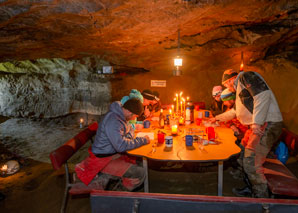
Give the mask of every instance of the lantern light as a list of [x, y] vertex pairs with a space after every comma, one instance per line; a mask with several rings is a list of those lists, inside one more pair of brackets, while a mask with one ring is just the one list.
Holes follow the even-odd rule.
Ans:
[[174, 66], [178, 67], [181, 66], [182, 66], [182, 58], [178, 58], [180, 57], [178, 55], [174, 60]]

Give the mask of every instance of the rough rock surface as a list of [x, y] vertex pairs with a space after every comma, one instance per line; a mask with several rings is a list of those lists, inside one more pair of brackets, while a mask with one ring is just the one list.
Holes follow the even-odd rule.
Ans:
[[[7, 86], [12, 92], [5, 91], [5, 104], [1, 103], [1, 114], [16, 116], [56, 116], [67, 112], [89, 110], [94, 113], [102, 113], [101, 108], [107, 108], [96, 102], [100, 100], [106, 101], [117, 100], [134, 88], [141, 90], [150, 87], [150, 80], [167, 80], [167, 88], [153, 88], [159, 92], [164, 103], [170, 103], [175, 93], [182, 90], [195, 101], [204, 101], [208, 104], [211, 99], [210, 91], [214, 85], [220, 84], [222, 71], [228, 68], [238, 69], [241, 61], [241, 52], [244, 52], [244, 69], [260, 72], [268, 82], [275, 93], [285, 120], [286, 127], [298, 134], [298, 119], [294, 115], [298, 113], [298, 100], [294, 98], [297, 90], [298, 68], [297, 40], [298, 36], [298, 5], [296, 0], [282, 0], [278, 1], [264, 0], [250, 0], [246, 1], [228, 0], [107, 0], [97, 1], [93, 0], [51, 1], [44, 0], [24, 1], [7, 0], [0, 2], [0, 61], [5, 62], [18, 61], [18, 66], [24, 66], [23, 61], [30, 60], [33, 64], [46, 58], [60, 66], [62, 58], [68, 61], [64, 70], [68, 70], [69, 76], [60, 73], [55, 69], [45, 69], [40, 76], [26, 69], [26, 73], [3, 78], [7, 73], [1, 74], [1, 82], [6, 85], [10, 82], [21, 84], [23, 86]], [[106, 80], [95, 86], [90, 82], [100, 77], [95, 74], [98, 67], [91, 62], [87, 67], [80, 59], [95, 56], [115, 66], [125, 66], [127, 72], [120, 76]], [[178, 53], [177, 32], [180, 28], [180, 55], [183, 59], [183, 77], [172, 77], [173, 59]], [[41, 86], [36, 87], [40, 92], [34, 91], [31, 99], [23, 97], [31, 92], [32, 86], [27, 85], [28, 81]], [[89, 99], [82, 88], [99, 88], [91, 91], [91, 103], [82, 99]], [[135, 68], [149, 71], [134, 75], [125, 75]], [[70, 67], [75, 64], [91, 72], [86, 76], [84, 71]], [[41, 94], [50, 87], [49, 98]], [[79, 77], [72, 79], [72, 69]], [[101, 99], [96, 91], [102, 92], [105, 96]], [[0, 65], [1, 72], [8, 67]], [[21, 109], [24, 102], [28, 110]], [[1, 94], [7, 89], [1, 87]], [[33, 111], [33, 105], [38, 109]], [[54, 96], [59, 97], [55, 102]], [[41, 107], [43, 100], [45, 105]], [[53, 103], [54, 107], [47, 103]]]
[[0, 111], [3, 116], [24, 117], [35, 117], [39, 118], [56, 117], [69, 114], [69, 113], [82, 112], [100, 115], [107, 111], [111, 97], [110, 90], [110, 82], [89, 71], [88, 63], [84, 65], [75, 60], [69, 61], [61, 59], [48, 60], [46, 59], [41, 59], [34, 62], [24, 61], [15, 64], [8, 62], [2, 64], [2, 69], [5, 73], [0, 75]]

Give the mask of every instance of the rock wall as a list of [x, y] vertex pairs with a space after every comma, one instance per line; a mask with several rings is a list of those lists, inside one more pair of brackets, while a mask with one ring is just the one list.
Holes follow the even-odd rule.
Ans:
[[77, 112], [81, 112], [99, 115], [107, 111], [111, 97], [110, 92], [110, 82], [99, 75], [95, 73], [94, 67], [99, 66], [101, 62], [94, 60], [98, 65], [91, 65], [91, 61], [89, 57], [81, 61], [74, 60], [52, 59], [53, 60], [42, 59], [34, 61], [8, 62], [0, 64], [0, 114], [4, 116], [21, 117], [35, 117], [42, 118], [55, 117]]

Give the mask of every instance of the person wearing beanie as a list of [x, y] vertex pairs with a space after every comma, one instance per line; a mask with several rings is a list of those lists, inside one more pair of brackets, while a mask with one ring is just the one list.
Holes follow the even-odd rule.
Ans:
[[[131, 191], [142, 184], [145, 178], [145, 172], [143, 168], [134, 164], [129, 163], [125, 161], [123, 157], [118, 158], [125, 154], [121, 154], [129, 150], [137, 148], [144, 145], [148, 144], [150, 141], [148, 136], [142, 137], [134, 137], [134, 130], [128, 125], [128, 121], [134, 119], [143, 113], [143, 105], [139, 99], [135, 98], [128, 99], [123, 105], [119, 102], [113, 102], [110, 106], [109, 110], [102, 119], [99, 123], [94, 142], [91, 147], [91, 151], [96, 157], [101, 158], [112, 157], [112, 160], [116, 158], [119, 163], [118, 166], [124, 166], [126, 170], [120, 180], [124, 177], [126, 178], [126, 182], [121, 184], [125, 190]], [[105, 178], [110, 179], [114, 178], [110, 175], [105, 174]], [[129, 183], [127, 188], [125, 184]]]
[[125, 96], [120, 100], [122, 101], [120, 101], [122, 105], [128, 100], [132, 98], [136, 98], [138, 99], [143, 103], [144, 100], [142, 95], [141, 92], [140, 93], [137, 89], [133, 89], [129, 92], [131, 93], [127, 96]]
[[212, 92], [213, 102], [211, 103], [210, 110], [213, 116], [213, 117], [226, 111], [226, 106], [224, 106], [222, 101], [221, 100], [222, 86], [214, 86], [212, 90]]
[[235, 97], [236, 99], [235, 93], [231, 92], [227, 87], [221, 94], [220, 97], [223, 103], [223, 106], [224, 104], [227, 108], [227, 110], [231, 109], [234, 106], [235, 102]]
[[146, 89], [141, 93], [142, 95], [144, 100], [143, 103], [144, 108], [144, 112], [142, 115], [138, 117], [138, 121], [142, 121], [146, 119], [149, 119], [153, 114], [153, 113], [158, 111], [161, 107], [161, 103], [159, 97], [159, 93], [156, 91], [152, 91], [148, 89]]
[[261, 75], [256, 72], [251, 71], [241, 72], [239, 74], [231, 69], [224, 71], [222, 79], [222, 84], [232, 92], [236, 92], [235, 108], [234, 108], [210, 120], [214, 122], [217, 120], [227, 121], [237, 117], [241, 124], [249, 126], [251, 130], [244, 153], [243, 163], [243, 167], [248, 178], [248, 186], [242, 189], [233, 189], [233, 192], [238, 196], [244, 196], [250, 193], [255, 197], [261, 197], [265, 198], [269, 197], [267, 182], [263, 170], [263, 164], [270, 150], [282, 132], [283, 120], [277, 101], [271, 89]]
[[[243, 179], [245, 176], [243, 168], [243, 163], [242, 165], [244, 154], [244, 148], [243, 141], [242, 141], [247, 130], [248, 130], [248, 126], [244, 125], [241, 124], [237, 118], [233, 118], [232, 120], [226, 122], [225, 124], [227, 127], [232, 129], [236, 138], [235, 144], [238, 145], [241, 150], [240, 154], [237, 160], [237, 167], [232, 171], [229, 173], [236, 179]], [[220, 97], [223, 103], [227, 108], [227, 111], [232, 109], [234, 106], [236, 97], [234, 92], [231, 92], [227, 87], [226, 89], [222, 91]]]

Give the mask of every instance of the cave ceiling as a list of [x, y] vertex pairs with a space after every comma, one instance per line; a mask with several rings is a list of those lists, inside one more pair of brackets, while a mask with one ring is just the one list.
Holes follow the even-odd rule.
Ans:
[[123, 65], [153, 70], [157, 67], [161, 69], [171, 69], [173, 58], [177, 55], [178, 39], [178, 29], [180, 29], [180, 56], [186, 59], [188, 66], [194, 66], [199, 61], [207, 61], [211, 58], [217, 58], [217, 63], [228, 63], [232, 64], [239, 59], [242, 50], [249, 63], [273, 57], [281, 57], [293, 62], [297, 62], [298, 25], [298, 4], [296, 0], [284, 1], [261, 1], [215, 0], [211, 1], [189, 0], [57, 0], [0, 0], [0, 62], [15, 60], [32, 60], [42, 58], [53, 58], [76, 59], [95, 55], [116, 65]]

